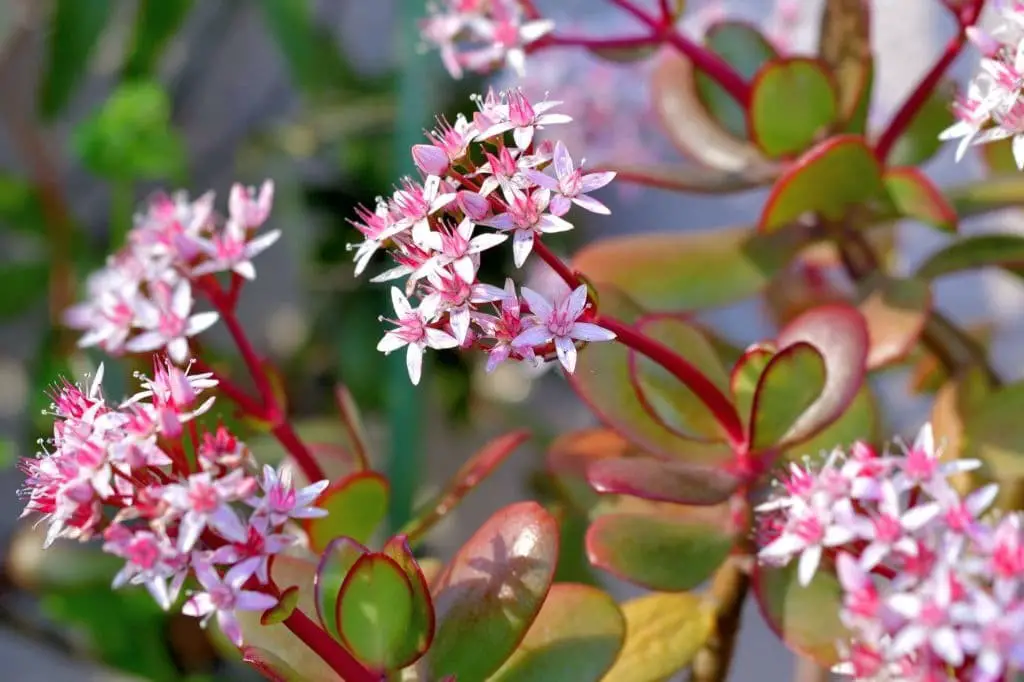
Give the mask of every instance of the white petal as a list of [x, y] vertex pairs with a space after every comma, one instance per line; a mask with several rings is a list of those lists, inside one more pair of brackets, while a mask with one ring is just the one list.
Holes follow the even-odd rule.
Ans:
[[456, 309], [449, 311], [449, 321], [456, 340], [460, 345], [465, 342], [466, 337], [468, 333], [470, 321], [470, 314], [468, 308], [461, 307]]
[[563, 142], [560, 140], [556, 142], [553, 157], [553, 164], [557, 177], [560, 179], [570, 176], [574, 170], [573, 160], [570, 155], [567, 148]]
[[582, 313], [586, 305], [588, 292], [586, 285], [581, 285], [570, 293], [564, 304], [566, 308], [569, 317], [574, 320], [578, 318]]
[[442, 330], [434, 328], [428, 328], [425, 330], [427, 346], [436, 349], [442, 349], [453, 348], [461, 345], [453, 336]]
[[551, 214], [544, 214], [537, 223], [536, 230], [543, 233], [555, 233], [568, 231], [573, 229], [573, 225], [561, 217]]
[[532, 230], [518, 230], [514, 233], [513, 244], [513, 249], [514, 263], [517, 268], [521, 268], [528, 258], [532, 251], [534, 240], [534, 235]]
[[950, 665], [957, 667], [963, 664], [964, 658], [964, 654], [956, 634], [951, 627], [942, 627], [932, 633], [931, 638], [932, 647], [939, 656]]
[[378, 343], [376, 348], [377, 350], [386, 354], [405, 346], [408, 342], [396, 334], [390, 332], [385, 334], [383, 338]]
[[584, 195], [579, 195], [572, 198], [572, 202], [584, 209], [596, 214], [604, 215], [608, 215], [612, 212], [605, 204], [591, 197]]
[[399, 318], [404, 318], [412, 312], [412, 307], [407, 298], [398, 287], [392, 287], [391, 292], [391, 296], [394, 309]]
[[541, 319], [546, 320], [550, 318], [554, 311], [554, 307], [544, 296], [533, 290], [525, 286], [521, 288], [522, 297], [528, 304], [533, 315]]
[[512, 342], [513, 347], [521, 347], [519, 346], [531, 347], [541, 345], [551, 340], [552, 335], [549, 329], [544, 325], [537, 325], [527, 329], [519, 334]]
[[218, 313], [209, 310], [208, 312], [198, 313], [190, 317], [188, 321], [187, 327], [185, 332], [186, 336], [194, 336], [208, 329], [216, 323], [219, 318]]
[[455, 260], [452, 264], [452, 267], [457, 276], [469, 285], [476, 279], [476, 266], [473, 260], [470, 256], [464, 256]]
[[577, 358], [577, 351], [574, 344], [570, 338], [566, 337], [557, 337], [555, 340], [555, 346], [557, 355], [560, 362], [565, 369], [567, 373], [571, 374], [574, 372]]
[[798, 577], [799, 583], [803, 586], [809, 585], [812, 580], [821, 560], [822, 552], [822, 547], [818, 544], [805, 549], [800, 558], [798, 566]]
[[1012, 147], [1013, 155], [1019, 170], [1024, 170], [1024, 136], [1018, 135], [1013, 138]]
[[784, 533], [759, 550], [759, 557], [767, 559], [789, 559], [796, 553], [801, 551], [806, 547], [806, 543], [797, 536], [789, 533]]
[[513, 132], [513, 137], [515, 144], [519, 149], [524, 150], [528, 148], [533, 140], [534, 132], [533, 126], [517, 127]]
[[154, 350], [166, 344], [166, 341], [161, 333], [154, 331], [148, 331], [140, 334], [131, 339], [125, 344], [125, 348], [131, 352], [145, 352]]
[[418, 385], [421, 377], [423, 354], [423, 347], [415, 343], [411, 343], [408, 347], [406, 359], [407, 367], [412, 385]]
[[598, 172], [584, 175], [581, 179], [581, 192], [588, 193], [597, 190], [609, 184], [616, 176], [616, 172]]

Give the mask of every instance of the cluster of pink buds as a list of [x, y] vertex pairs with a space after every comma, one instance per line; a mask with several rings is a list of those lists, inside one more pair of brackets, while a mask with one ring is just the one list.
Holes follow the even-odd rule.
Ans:
[[262, 611], [278, 604], [278, 594], [268, 575], [268, 561], [298, 540], [291, 520], [326, 515], [313, 505], [328, 483], [324, 480], [296, 491], [286, 464], [279, 471], [268, 466], [259, 472], [247, 447], [221, 425], [214, 433], [199, 429], [193, 419], [209, 410], [215, 398], [200, 399], [201, 394], [218, 383], [210, 374], [192, 374], [165, 358], [156, 358], [153, 378], [138, 375], [143, 390], [120, 404], [109, 404], [101, 390], [102, 365], [87, 389], [66, 382], [54, 390], [52, 413], [55, 419], [53, 436], [36, 457], [23, 460], [25, 515], [39, 513], [48, 524], [47, 545], [59, 538], [86, 540], [102, 536], [104, 550], [125, 560], [124, 568], [116, 575], [113, 586], [144, 585], [165, 610], [176, 603], [188, 576], [195, 576], [200, 587], [184, 601], [182, 612], [206, 621], [215, 616], [222, 631], [239, 645], [242, 639], [235, 611]]
[[968, 27], [965, 32], [982, 53], [980, 70], [968, 87], [966, 94], [957, 96], [953, 108], [958, 121], [941, 133], [940, 140], [960, 139], [956, 157], [961, 159], [969, 146], [1013, 137], [1013, 154], [1018, 166], [1024, 170], [1024, 99], [1020, 96], [1024, 90], [1024, 3], [1019, 0], [1009, 0], [995, 5], [1002, 18], [1001, 24], [990, 34], [975, 26]]
[[426, 41], [439, 49], [444, 64], [453, 78], [460, 78], [465, 70], [480, 72], [487, 72], [506, 64], [520, 74], [524, 73], [526, 49], [554, 29], [554, 22], [533, 16], [520, 0], [440, 0], [428, 6], [429, 15], [421, 24], [421, 35]]
[[950, 483], [950, 476], [980, 467], [978, 460], [940, 460], [930, 425], [925, 426], [911, 446], [901, 445], [899, 452], [878, 453], [865, 443], [855, 444], [848, 455], [836, 450], [819, 467], [793, 465], [772, 499], [760, 507], [761, 561], [774, 565], [798, 560], [798, 580], [806, 586], [824, 559], [835, 567], [844, 595], [840, 618], [853, 637], [839, 646], [845, 660], [837, 669], [861, 680], [964, 680], [997, 682], [1024, 668], [1024, 537], [1019, 514], [993, 519], [984, 515], [996, 498], [997, 486], [990, 483], [962, 497]]
[[[573, 229], [564, 217], [573, 205], [604, 215], [609, 209], [587, 194], [606, 185], [615, 177], [612, 172], [584, 174], [562, 143], [535, 143], [535, 130], [569, 121], [569, 116], [551, 112], [559, 103], [546, 100], [533, 105], [520, 90], [498, 96], [492, 92], [477, 100], [478, 110], [471, 121], [460, 116], [453, 126], [444, 121], [427, 136], [431, 143], [413, 146], [412, 157], [423, 175], [422, 182], [406, 178], [389, 200], [380, 199], [375, 210], [359, 208], [359, 220], [352, 222], [366, 239], [355, 249], [356, 273], [360, 275], [375, 252], [385, 247], [398, 265], [373, 279], [379, 282], [407, 278], [405, 291], [393, 287], [394, 325], [377, 346], [384, 353], [407, 347], [408, 368], [413, 384], [419, 381], [424, 349], [480, 347], [489, 353], [488, 371], [507, 359], [534, 361], [554, 352], [567, 372], [575, 370], [576, 341], [607, 341], [615, 335], [591, 322], [593, 311], [583, 285], [554, 302], [524, 287], [519, 294], [510, 280], [500, 287], [478, 281], [481, 253], [511, 239], [515, 265], [521, 268], [533, 250], [551, 256], [540, 240], [544, 234]], [[479, 226], [492, 230], [475, 234]]]
[[211, 327], [219, 319], [216, 311], [194, 313], [194, 284], [201, 278], [229, 271], [240, 280], [252, 280], [256, 275], [251, 259], [274, 243], [281, 236], [277, 230], [257, 235], [257, 230], [267, 220], [273, 197], [273, 186], [268, 180], [258, 192], [235, 184], [230, 194], [228, 218], [222, 220], [213, 212], [213, 194], [209, 193], [192, 202], [183, 193], [175, 196], [157, 195], [150, 201], [147, 212], [137, 215], [124, 247], [108, 258], [106, 266], [89, 277], [85, 301], [65, 312], [65, 324], [84, 333], [79, 342], [82, 347], [98, 346], [110, 354], [157, 351], [163, 347], [174, 362], [181, 364], [189, 358], [189, 338]]

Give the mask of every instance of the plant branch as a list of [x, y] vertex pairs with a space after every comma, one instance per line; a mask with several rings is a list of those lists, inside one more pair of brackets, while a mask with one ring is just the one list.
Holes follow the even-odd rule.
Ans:
[[896, 113], [883, 132], [875, 146], [875, 157], [884, 163], [898, 139], [911, 123], [934, 90], [945, 73], [961, 52], [967, 41], [965, 27], [974, 23], [984, 4], [984, 0], [975, 0], [973, 4], [965, 8], [959, 18], [960, 23], [957, 35], [950, 39], [943, 53], [931, 69], [918, 84]]
[[342, 646], [319, 627], [297, 607], [283, 623], [293, 634], [301, 640], [347, 682], [381, 682], [386, 679], [383, 675], [371, 671], [366, 668]]
[[743, 607], [750, 588], [750, 577], [741, 564], [740, 558], [734, 555], [716, 573], [709, 593], [716, 604], [716, 618], [715, 633], [698, 654], [694, 661], [690, 678], [692, 682], [725, 682], [728, 678], [742, 618]]
[[552, 34], [541, 39], [531, 44], [528, 50], [530, 52], [550, 47], [580, 47], [592, 50], [613, 49], [631, 49], [657, 45], [663, 41], [658, 35], [651, 34], [643, 36], [610, 38], [599, 38], [583, 36], [571, 36]]

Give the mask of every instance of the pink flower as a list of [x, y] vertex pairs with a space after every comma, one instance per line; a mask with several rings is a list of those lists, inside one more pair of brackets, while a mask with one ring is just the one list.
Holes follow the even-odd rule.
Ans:
[[392, 287], [392, 301], [397, 317], [394, 321], [396, 328], [386, 333], [377, 346], [378, 351], [388, 354], [403, 347], [407, 347], [407, 366], [413, 385], [418, 384], [421, 376], [423, 352], [427, 348], [441, 349], [458, 347], [459, 343], [453, 336], [437, 328], [430, 326], [436, 319], [440, 302], [438, 297], [425, 298], [415, 310], [406, 297], [397, 287]]
[[522, 295], [529, 305], [535, 325], [525, 330], [513, 340], [513, 345], [538, 346], [553, 340], [559, 361], [568, 373], [574, 373], [577, 352], [575, 345], [576, 340], [591, 342], [609, 341], [615, 338], [615, 334], [592, 323], [578, 321], [587, 306], [587, 287], [582, 285], [557, 302], [552, 303], [536, 292], [526, 287], [522, 287]]
[[286, 463], [277, 470], [268, 465], [264, 465], [260, 482], [262, 496], [252, 496], [246, 502], [253, 507], [257, 516], [266, 516], [272, 526], [281, 526], [289, 519], [306, 519], [327, 516], [327, 511], [314, 507], [320, 495], [328, 486], [331, 481], [323, 480], [296, 490], [292, 482], [292, 470]]
[[257, 194], [255, 188], [247, 188], [237, 183], [232, 186], [229, 199], [230, 222], [236, 223], [246, 230], [254, 230], [263, 225], [269, 216], [272, 206], [274, 194], [274, 183], [270, 180], [265, 180]]
[[760, 550], [759, 557], [770, 562], [786, 563], [795, 556], [799, 556], [798, 577], [800, 584], [805, 586], [809, 584], [818, 568], [825, 548], [841, 547], [854, 539], [855, 535], [849, 523], [854, 515], [849, 500], [841, 500], [828, 507], [799, 504], [790, 509], [789, 518], [780, 535]]
[[507, 235], [487, 233], [473, 237], [474, 225], [470, 219], [466, 218], [453, 230], [444, 229], [431, 232], [422, 238], [422, 245], [436, 254], [413, 274], [414, 279], [436, 272], [441, 269], [449, 267], [467, 284], [475, 282], [478, 265], [477, 258], [482, 251], [495, 247], [508, 239]]
[[255, 280], [256, 272], [251, 260], [275, 243], [281, 235], [280, 230], [274, 230], [251, 239], [249, 229], [241, 222], [233, 219], [228, 221], [223, 231], [209, 239], [197, 239], [198, 245], [209, 258], [194, 268], [192, 272], [193, 276], [200, 276], [213, 273], [231, 271], [248, 280]]
[[561, 103], [557, 101], [543, 101], [533, 105], [519, 89], [508, 94], [508, 103], [500, 110], [503, 115], [501, 120], [479, 134], [481, 139], [489, 139], [512, 130], [514, 143], [521, 150], [526, 150], [532, 143], [535, 130], [543, 128], [548, 125], [568, 123], [572, 121], [571, 117], [565, 114], [547, 113]]
[[591, 212], [608, 215], [611, 211], [602, 203], [586, 195], [609, 184], [617, 174], [610, 172], [594, 173], [583, 175], [582, 168], [576, 167], [564, 143], [558, 141], [555, 145], [553, 165], [556, 174], [555, 178], [535, 170], [526, 170], [526, 176], [538, 185], [555, 193], [550, 204], [552, 214], [560, 216], [568, 212], [571, 202]]
[[494, 339], [494, 343], [488, 350], [488, 359], [485, 370], [490, 373], [500, 364], [509, 358], [513, 352], [529, 360], [535, 359], [532, 345], [517, 344], [516, 339], [529, 325], [522, 320], [520, 303], [512, 279], [507, 277], [504, 290], [489, 286], [493, 299], [500, 302], [499, 316], [477, 313], [474, 318], [487, 337]]
[[532, 251], [535, 235], [568, 231], [572, 229], [572, 224], [557, 216], [546, 213], [550, 199], [550, 191], [543, 189], [527, 194], [513, 188], [505, 197], [508, 204], [507, 212], [482, 221], [482, 224], [501, 230], [513, 230], [513, 248], [514, 264], [521, 268]]
[[205, 627], [211, 617], [215, 616], [220, 629], [236, 646], [241, 646], [243, 642], [241, 629], [234, 611], [264, 611], [278, 604], [277, 598], [265, 593], [241, 588], [253, 574], [258, 562], [253, 558], [233, 566], [222, 579], [210, 564], [203, 562], [195, 562], [195, 573], [204, 591], [192, 594], [181, 610], [186, 615], [202, 619], [201, 624]]
[[291, 534], [274, 532], [275, 528], [267, 516], [253, 515], [247, 527], [248, 534], [245, 542], [225, 545], [210, 553], [207, 558], [210, 564], [237, 564], [244, 561], [255, 560], [254, 574], [260, 582], [266, 584], [270, 582], [270, 558], [281, 553], [296, 543], [297, 537]]
[[178, 549], [186, 553], [193, 548], [204, 530], [208, 528], [229, 541], [244, 542], [248, 531], [230, 504], [249, 496], [252, 486], [252, 479], [247, 479], [243, 470], [237, 470], [217, 480], [208, 472], [193, 474], [184, 482], [163, 486], [161, 496], [180, 517], [180, 524], [178, 532]]
[[173, 286], [159, 282], [154, 285], [153, 300], [140, 299], [137, 311], [138, 323], [145, 331], [127, 342], [126, 348], [133, 352], [145, 352], [165, 347], [170, 358], [179, 365], [189, 359], [188, 338], [204, 331], [217, 322], [219, 316], [214, 312], [192, 314], [193, 300], [189, 280], [182, 280]]

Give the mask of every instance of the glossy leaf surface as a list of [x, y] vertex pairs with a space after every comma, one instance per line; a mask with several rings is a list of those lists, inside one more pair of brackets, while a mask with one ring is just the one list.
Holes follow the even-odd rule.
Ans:
[[986, 234], [963, 238], [936, 252], [920, 265], [916, 273], [917, 278], [931, 279], [966, 270], [996, 266], [1014, 270], [1024, 267], [1024, 237], [1012, 234]]
[[749, 439], [752, 449], [757, 450], [784, 442], [805, 413], [821, 396], [826, 384], [826, 365], [822, 353], [809, 343], [797, 342], [782, 349], [771, 358], [760, 377], [754, 396]]
[[[772, 158], [790, 156], [806, 150], [834, 123], [838, 115], [838, 105], [835, 87], [824, 65], [816, 60], [804, 58], [772, 60], [760, 70], [752, 84], [751, 104], [748, 114], [751, 137], [765, 154]], [[792, 105], [799, 101], [799, 106]]]
[[359, 472], [333, 483], [322, 494], [317, 505], [328, 512], [328, 516], [304, 521], [303, 525], [309, 535], [311, 548], [316, 552], [322, 552], [331, 540], [343, 536], [364, 544], [368, 542], [386, 515], [389, 492], [388, 481], [381, 475], [374, 472]]
[[899, 215], [926, 223], [946, 232], [955, 232], [958, 227], [958, 217], [954, 209], [948, 202], [942, 193], [920, 169], [912, 167], [899, 167], [886, 170], [883, 179], [890, 198]]
[[339, 595], [337, 607], [337, 624], [344, 644], [359, 659], [375, 670], [390, 670], [412, 661], [405, 645], [413, 613], [413, 589], [404, 571], [394, 560], [382, 554], [367, 554], [357, 560], [346, 577]]

